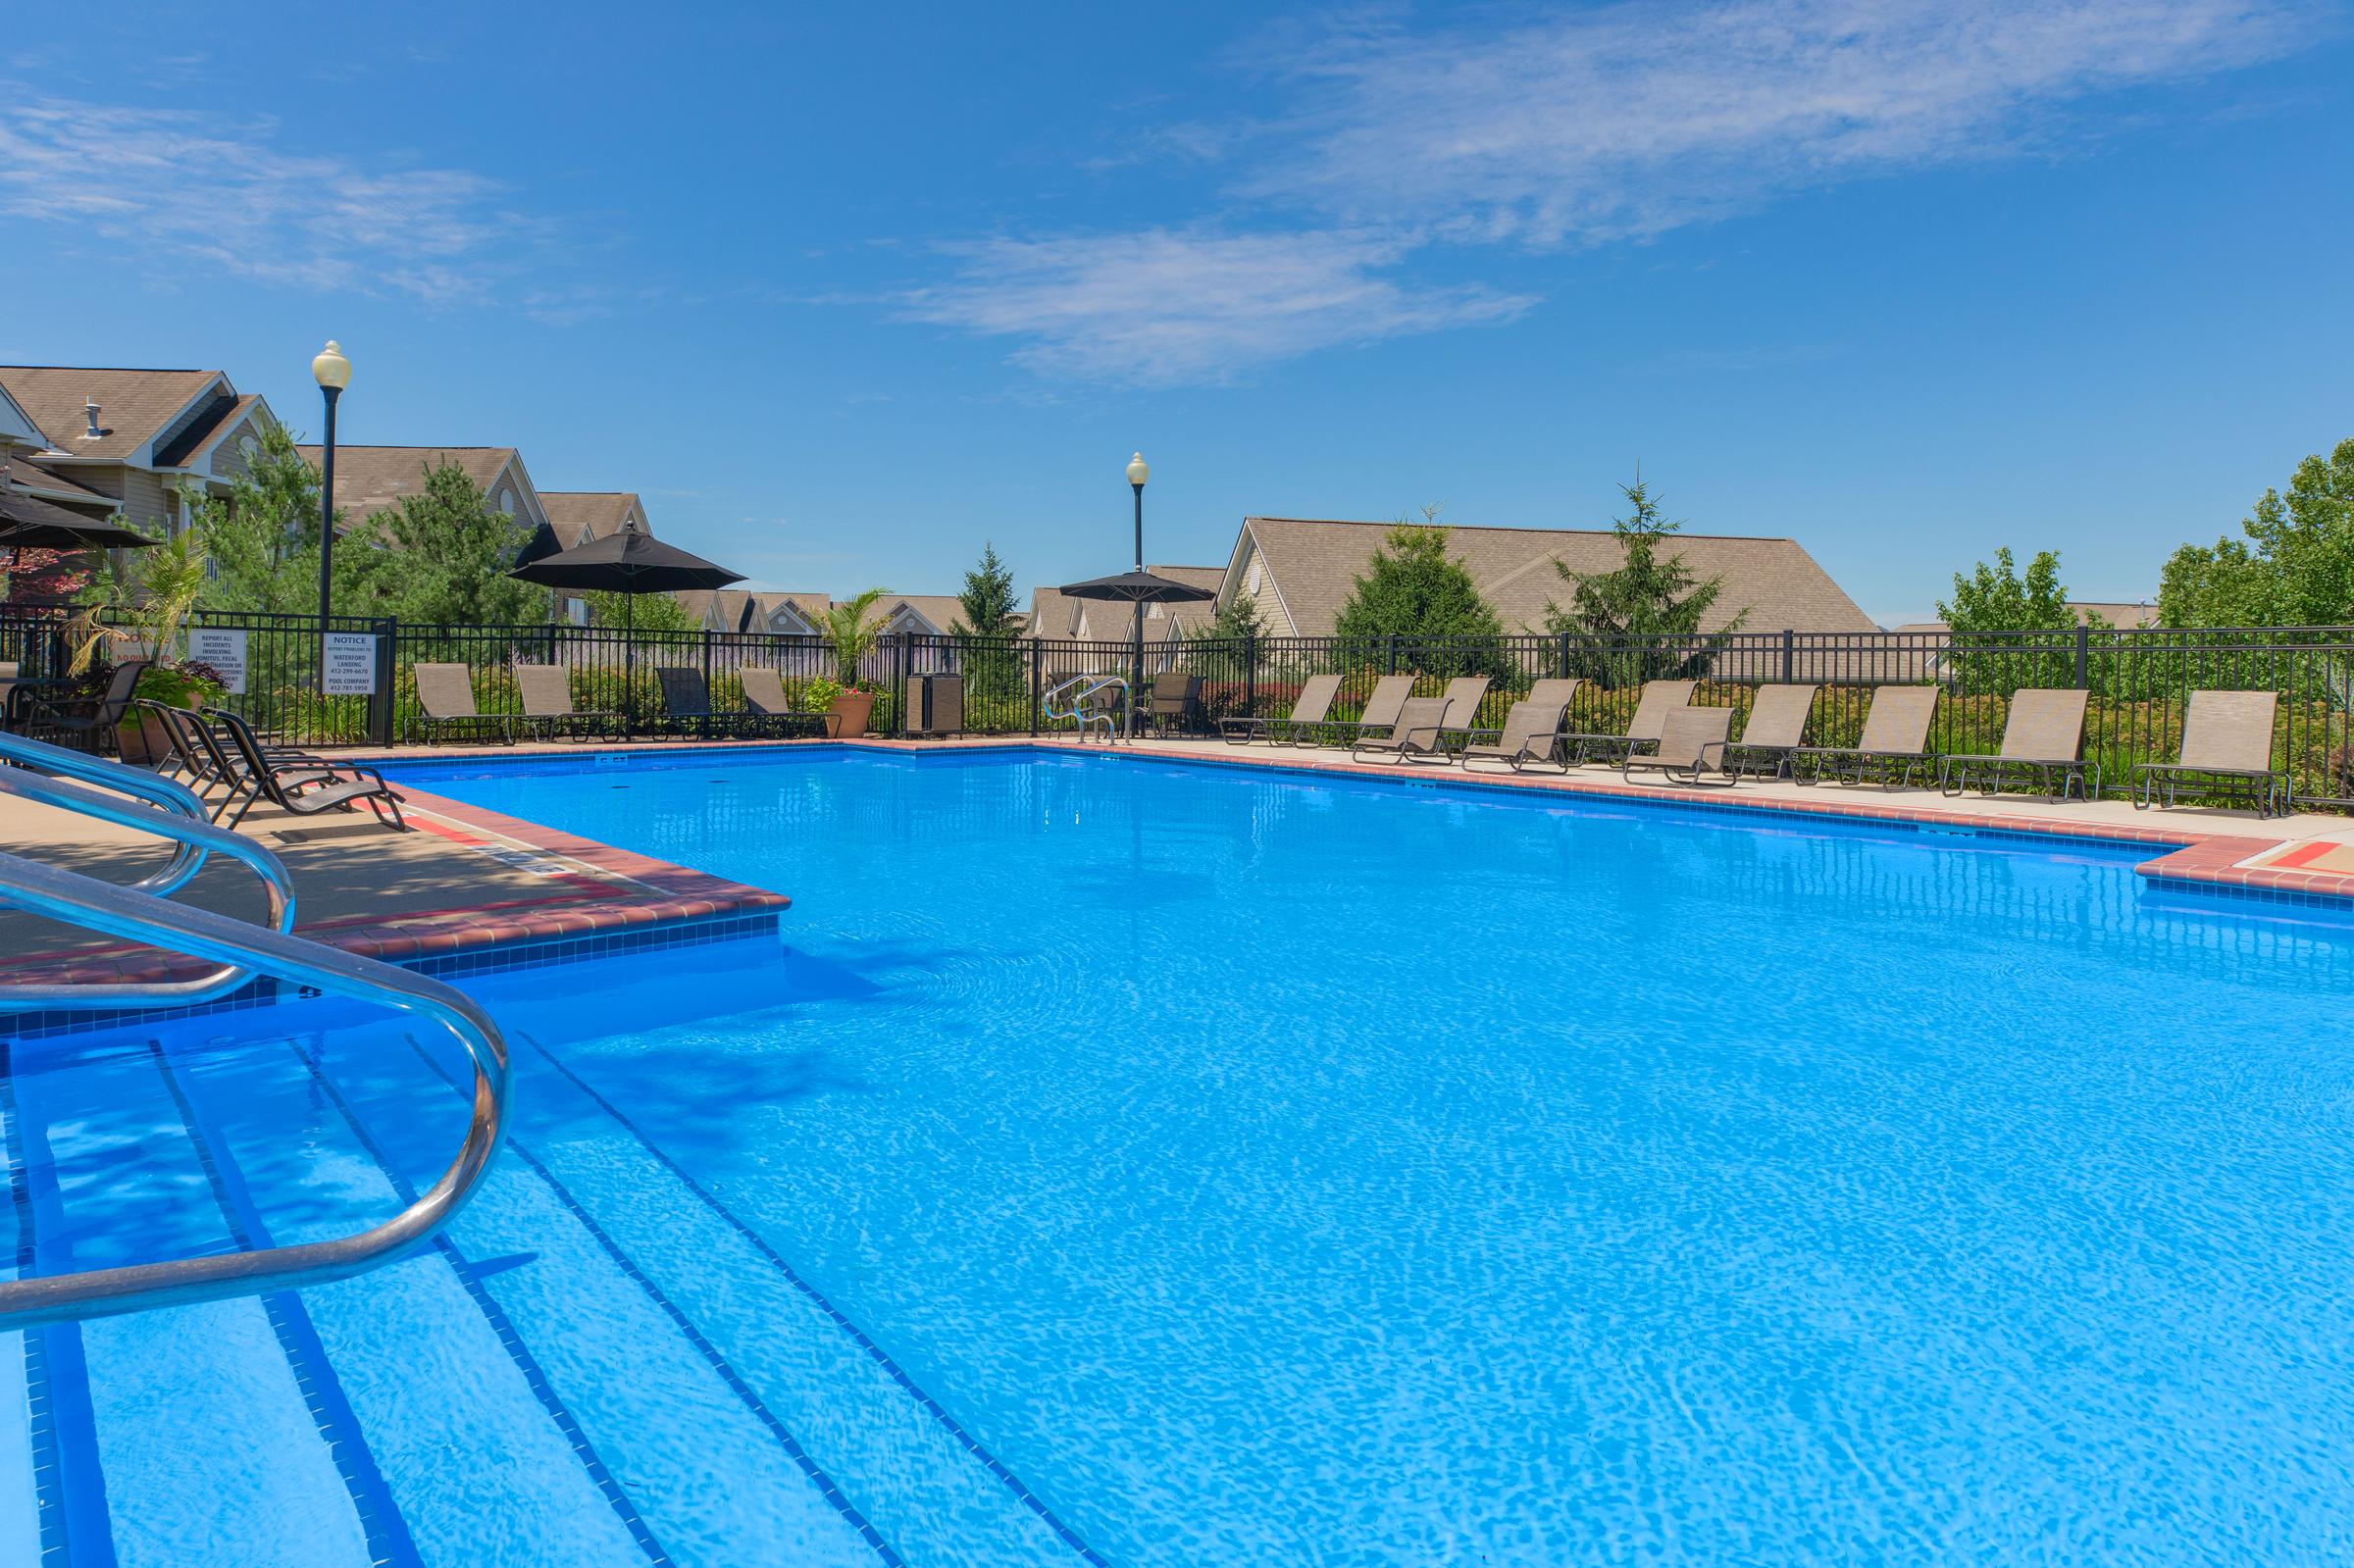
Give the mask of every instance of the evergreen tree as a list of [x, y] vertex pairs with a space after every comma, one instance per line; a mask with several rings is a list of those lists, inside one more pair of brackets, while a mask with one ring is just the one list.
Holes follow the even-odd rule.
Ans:
[[1548, 603], [1545, 621], [1549, 632], [1570, 637], [1574, 674], [1618, 688], [1654, 679], [1696, 679], [1707, 675], [1726, 633], [1738, 630], [1748, 614], [1745, 608], [1708, 639], [1695, 641], [1724, 588], [1722, 576], [1700, 581], [1676, 551], [1663, 552], [1663, 542], [1684, 525], [1663, 518], [1659, 501], [1639, 476], [1633, 484], [1619, 486], [1631, 509], [1629, 516], [1612, 520], [1622, 553], [1622, 564], [1612, 573], [1580, 574], [1557, 560], [1556, 572], [1572, 589], [1568, 607]]
[[[201, 603], [212, 608], [292, 614], [315, 612], [317, 606], [321, 475], [296, 449], [294, 436], [281, 427], [264, 430], [245, 471], [226, 496], [203, 494], [191, 496], [190, 523], [213, 566]], [[333, 604], [338, 611], [351, 612], [361, 564], [339, 560]]]
[[1225, 643], [1264, 637], [1268, 633], [1254, 597], [1239, 591], [1233, 598], [1216, 606], [1211, 620], [1192, 635], [1192, 640], [1206, 643]]
[[426, 624], [470, 625], [516, 625], [544, 616], [545, 591], [508, 577], [516, 555], [532, 533], [528, 525], [491, 507], [483, 489], [454, 462], [427, 466], [423, 490], [404, 496], [383, 517], [379, 536], [338, 539], [338, 554], [350, 542], [383, 613]]
[[1500, 623], [1462, 565], [1448, 554], [1446, 529], [1436, 524], [1437, 507], [1426, 507], [1421, 524], [1403, 519], [1391, 529], [1363, 574], [1355, 579], [1353, 590], [1336, 621], [1335, 636], [1359, 643], [1353, 656], [1360, 660], [1373, 654], [1372, 644], [1397, 648], [1402, 670], [1408, 665], [1427, 675], [1503, 674]]
[[998, 557], [992, 542], [985, 542], [984, 552], [976, 566], [965, 574], [963, 589], [959, 595], [960, 617], [950, 631], [957, 646], [968, 702], [1010, 700], [1020, 692], [1022, 683], [1019, 662], [1009, 641], [1019, 615], [1011, 572]]

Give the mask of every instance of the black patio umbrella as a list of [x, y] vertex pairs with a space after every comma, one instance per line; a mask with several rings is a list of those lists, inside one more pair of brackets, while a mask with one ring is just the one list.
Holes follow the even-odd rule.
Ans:
[[[515, 568], [521, 568], [560, 553], [562, 546], [551, 527], [542, 522], [535, 530], [530, 537], [518, 550], [513, 564]], [[552, 625], [556, 619], [557, 589], [550, 588], [549, 616]]]
[[1143, 604], [1154, 603], [1196, 602], [1214, 599], [1217, 593], [1151, 574], [1139, 566], [1126, 573], [1062, 586], [1059, 591], [1066, 596], [1082, 599], [1128, 603], [1139, 608], [1134, 611], [1134, 673], [1128, 700], [1127, 731], [1133, 739], [1139, 694], [1143, 686]]
[[112, 548], [139, 548], [157, 545], [162, 540], [108, 520], [94, 519], [29, 495], [0, 489], [0, 546], [13, 550], [34, 548], [72, 551]]
[[721, 588], [742, 581], [742, 576], [635, 530], [627, 529], [514, 568], [509, 577], [554, 588], [620, 592], [625, 598], [625, 733], [634, 720], [629, 694], [634, 677], [634, 598], [638, 593]]

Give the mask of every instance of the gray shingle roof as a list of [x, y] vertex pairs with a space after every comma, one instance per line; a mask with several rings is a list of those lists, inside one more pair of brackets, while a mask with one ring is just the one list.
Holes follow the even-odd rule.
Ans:
[[[486, 492], [515, 455], [513, 447], [349, 446], [338, 443], [335, 456], [334, 504], [346, 513], [345, 531], [394, 506], [402, 497], [422, 492], [428, 469], [453, 463]], [[316, 468], [321, 462], [323, 447], [303, 444], [296, 450]]]
[[[542, 510], [563, 544], [568, 548], [587, 539], [602, 538], [620, 530], [636, 511], [643, 512], [638, 492], [575, 492], [542, 490], [537, 492]], [[641, 521], [642, 531], [651, 536], [650, 517]]]
[[[1789, 538], [1676, 533], [1665, 544], [1701, 579], [1723, 575], [1726, 584], [1704, 630], [1718, 630], [1746, 607], [1748, 631], [1864, 632], [1877, 628], [1803, 548]], [[1443, 526], [1449, 536], [1449, 552], [1464, 566], [1509, 632], [1542, 628], [1548, 603], [1566, 601], [1571, 589], [1555, 569], [1556, 561], [1582, 575], [1614, 571], [1624, 555], [1612, 531]], [[1355, 584], [1395, 523], [1254, 518], [1244, 524], [1257, 544], [1271, 582], [1258, 595], [1263, 610], [1273, 613], [1279, 601], [1298, 635], [1329, 635]]]

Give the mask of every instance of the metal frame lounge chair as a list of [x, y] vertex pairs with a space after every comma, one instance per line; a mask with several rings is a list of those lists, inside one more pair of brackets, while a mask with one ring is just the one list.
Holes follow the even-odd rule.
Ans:
[[18, 727], [25, 735], [100, 754], [113, 744], [116, 730], [129, 710], [138, 680], [154, 661], [130, 658], [115, 665], [105, 692], [98, 697], [52, 701], [36, 694], [26, 693]]
[[[169, 777], [186, 777], [200, 798], [208, 797], [214, 787], [225, 786], [236, 790], [243, 776], [217, 744], [209, 745], [196, 725], [196, 712], [148, 699], [138, 699], [131, 707], [156, 724], [170, 741], [170, 767], [164, 770]], [[263, 743], [256, 739], [259, 752], [273, 767], [286, 771], [333, 771], [336, 765], [303, 748]]]
[[1406, 703], [1411, 696], [1416, 677], [1410, 674], [1384, 676], [1378, 680], [1357, 720], [1323, 719], [1309, 729], [1314, 738], [1294, 741], [1299, 744], [1311, 745], [1330, 743], [1317, 732], [1332, 731], [1350, 733], [1353, 739], [1377, 731], [1385, 734], [1394, 729]]
[[797, 710], [783, 688], [780, 672], [773, 667], [740, 667], [737, 672], [740, 688], [749, 714], [757, 718], [777, 720], [780, 730], [800, 721], [815, 720], [822, 731], [831, 732], [832, 714], [808, 715]]
[[1190, 733], [1196, 728], [1202, 683], [1200, 675], [1179, 671], [1167, 671], [1154, 674], [1144, 715], [1147, 725], [1165, 737], [1174, 720], [1181, 733]]
[[2292, 802], [2289, 775], [2272, 766], [2277, 691], [2198, 690], [2190, 693], [2177, 762], [2138, 764], [2133, 772], [2140, 785], [2135, 809], [2149, 809], [2155, 789], [2163, 787], [2165, 807], [2175, 807], [2177, 787], [2184, 781], [2211, 784], [2236, 783], [2250, 786], [2260, 817], [2270, 817]]
[[1686, 706], [1699, 683], [1689, 680], [1646, 682], [1625, 734], [1619, 735], [1563, 732], [1556, 740], [1570, 765], [1580, 765], [1598, 758], [1606, 763], [1621, 761], [1648, 745], [1655, 745], [1662, 738], [1667, 715]]
[[2013, 693], [2000, 748], [1996, 753], [1949, 755], [1940, 760], [1940, 789], [1950, 796], [1968, 791], [1974, 779], [1984, 793], [1997, 793], [2004, 779], [2015, 771], [2032, 774], [2045, 785], [2045, 798], [2057, 802], [2073, 789], [2081, 798], [2090, 799], [2100, 794], [2100, 765], [2083, 760], [2082, 747], [2089, 696], [2085, 689], [2024, 688]]
[[1446, 683], [1441, 695], [1448, 706], [1442, 726], [1444, 742], [1472, 729], [1492, 684], [1491, 678], [1484, 676], [1453, 678]]
[[1697, 786], [1705, 783], [1729, 787], [1737, 781], [1725, 762], [1733, 709], [1722, 707], [1683, 707], [1667, 712], [1655, 752], [1629, 755], [1620, 762], [1622, 779], [1631, 784], [1637, 772], [1657, 772], [1676, 783]]
[[1220, 736], [1232, 744], [1242, 745], [1263, 736], [1273, 743], [1281, 743], [1281, 733], [1298, 733], [1301, 729], [1323, 723], [1340, 688], [1342, 677], [1334, 673], [1309, 676], [1302, 685], [1289, 716], [1278, 717], [1231, 716], [1218, 719]]
[[578, 734], [591, 731], [600, 735], [609, 734], [622, 718], [617, 712], [578, 709], [573, 705], [568, 670], [561, 665], [519, 663], [513, 669], [524, 710], [520, 723], [537, 726], [541, 735], [562, 732]]
[[430, 744], [437, 743], [439, 731], [466, 726], [494, 729], [500, 741], [512, 741], [512, 730], [508, 714], [499, 713], [485, 714], [479, 707], [472, 683], [472, 673], [468, 664], [448, 662], [419, 662], [411, 666], [422, 713], [412, 721], [412, 729]]
[[296, 816], [312, 816], [331, 809], [348, 810], [356, 804], [366, 804], [381, 823], [397, 831], [410, 831], [398, 808], [402, 797], [374, 770], [348, 763], [294, 762], [272, 759], [244, 720], [224, 710], [208, 715], [183, 711], [182, 722], [221, 778], [229, 783], [229, 792], [214, 808], [213, 821], [233, 830], [256, 803], [266, 800]]
[[1882, 787], [1911, 786], [1916, 769], [1926, 772], [1934, 761], [1927, 743], [1940, 689], [1934, 685], [1880, 685], [1875, 691], [1856, 747], [1796, 746], [1787, 754], [1793, 782], [1804, 784], [1819, 782], [1824, 776], [1861, 785], [1868, 771], [1879, 770]]
[[1446, 763], [1452, 760], [1444, 744], [1445, 721], [1451, 705], [1445, 697], [1409, 698], [1403, 704], [1397, 720], [1387, 736], [1360, 736], [1351, 747], [1351, 761], [1361, 761], [1370, 756], [1395, 762], [1413, 761]]
[[674, 726], [691, 726], [695, 733], [708, 737], [724, 727], [733, 730], [737, 716], [715, 713], [711, 706], [708, 683], [699, 668], [657, 665], [654, 671], [663, 704], [665, 721]]
[[[1533, 683], [1527, 695], [1510, 705], [1501, 730], [1471, 729], [1458, 732], [1467, 742], [1458, 756], [1467, 772], [1474, 761], [1502, 763], [1515, 773], [1538, 762], [1567, 770], [1558, 755], [1562, 717], [1580, 682], [1573, 678], [1547, 678]], [[1478, 740], [1477, 736], [1494, 736], [1492, 741]]]
[[1738, 742], [1726, 746], [1723, 766], [1736, 780], [1747, 773], [1762, 778], [1779, 778], [1789, 771], [1791, 754], [1801, 747], [1818, 688], [1816, 684], [1768, 683], [1757, 687]]

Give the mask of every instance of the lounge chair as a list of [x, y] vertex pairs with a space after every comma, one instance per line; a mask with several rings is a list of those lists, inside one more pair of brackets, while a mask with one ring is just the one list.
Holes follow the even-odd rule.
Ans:
[[1668, 711], [1654, 752], [1627, 755], [1621, 762], [1622, 778], [1631, 783], [1637, 773], [1657, 772], [1675, 782], [1697, 786], [1706, 782], [1729, 787], [1737, 781], [1725, 764], [1732, 710], [1724, 707], [1681, 708]]
[[1940, 788], [1950, 796], [1968, 791], [1974, 780], [1987, 794], [1996, 793], [2005, 778], [2016, 772], [2029, 773], [2044, 784], [2046, 799], [2057, 801], [2073, 790], [2088, 800], [2100, 792], [2100, 770], [2097, 762], [2087, 763], [2081, 755], [2089, 693], [2082, 689], [2025, 688], [2013, 694], [2000, 748], [1996, 753], [1949, 755], [1940, 760]]
[[1818, 782], [1824, 777], [1862, 784], [1868, 772], [1877, 770], [1884, 787], [1911, 786], [1916, 769], [1926, 772], [1933, 762], [1927, 743], [1939, 691], [1932, 685], [1883, 685], [1876, 688], [1856, 747], [1796, 746], [1786, 753], [1793, 781], [1802, 784]]
[[1473, 729], [1492, 683], [1489, 677], [1479, 676], [1450, 679], [1441, 693], [1448, 706], [1442, 728], [1451, 735], [1459, 734]]
[[412, 725], [429, 744], [436, 742], [441, 732], [453, 729], [490, 730], [504, 742], [513, 739], [509, 716], [502, 713], [485, 714], [478, 708], [469, 666], [462, 663], [419, 663], [412, 667], [422, 712]]
[[2165, 806], [2174, 807], [2178, 784], [2187, 779], [2195, 784], [2239, 783], [2252, 786], [2260, 817], [2270, 817], [2290, 802], [2290, 784], [2286, 773], [2272, 766], [2277, 694], [2273, 691], [2197, 690], [2190, 694], [2177, 762], [2170, 764], [2143, 763], [2134, 768], [2140, 786], [2135, 809], [2148, 809], [2154, 789], [2163, 786]]
[[568, 671], [559, 665], [516, 664], [514, 673], [524, 709], [521, 722], [528, 726], [536, 726], [541, 735], [557, 733], [581, 733], [588, 731], [607, 735], [619, 724], [621, 716], [616, 712], [577, 709], [573, 704]]
[[1303, 683], [1289, 716], [1260, 718], [1250, 716], [1223, 717], [1218, 721], [1220, 736], [1233, 744], [1245, 744], [1262, 737], [1277, 743], [1284, 734], [1297, 734], [1301, 730], [1323, 723], [1340, 688], [1342, 678], [1336, 674], [1312, 675]]
[[[1516, 773], [1531, 764], [1544, 763], [1566, 769], [1558, 757], [1562, 717], [1580, 683], [1577, 679], [1550, 678], [1534, 682], [1527, 695], [1511, 705], [1500, 730], [1471, 729], [1458, 732], [1467, 741], [1458, 757], [1467, 772], [1474, 761], [1501, 763]], [[1494, 740], [1478, 740], [1476, 736], [1494, 736]]]
[[831, 731], [831, 715], [809, 715], [798, 710], [784, 691], [779, 671], [774, 668], [742, 667], [736, 672], [748, 714], [755, 718], [775, 721], [778, 728], [797, 728], [813, 719], [823, 730]]
[[[1389, 733], [1397, 723], [1405, 704], [1411, 696], [1416, 678], [1410, 674], [1386, 676], [1378, 680], [1358, 718], [1353, 721], [1327, 719], [1313, 729], [1317, 731], [1337, 731], [1349, 733], [1352, 739], [1376, 732]], [[1326, 743], [1319, 737], [1299, 743], [1307, 744]]]
[[1351, 761], [1361, 761], [1369, 757], [1394, 761], [1449, 762], [1450, 758], [1442, 740], [1449, 704], [1444, 697], [1409, 698], [1403, 704], [1397, 720], [1386, 736], [1362, 736], [1352, 743]]
[[105, 693], [95, 698], [50, 700], [33, 693], [24, 697], [19, 729], [25, 735], [98, 754], [114, 745], [115, 732], [129, 710], [138, 680], [153, 661], [130, 658], [114, 666]]
[[1201, 677], [1191, 673], [1171, 671], [1155, 674], [1144, 717], [1155, 731], [1165, 735], [1174, 722], [1183, 733], [1191, 733], [1196, 726], [1200, 704]]
[[408, 831], [399, 809], [400, 797], [376, 771], [348, 763], [283, 762], [271, 759], [246, 722], [224, 710], [208, 715], [185, 713], [185, 725], [217, 772], [230, 783], [230, 792], [214, 807], [214, 821], [233, 830], [255, 803], [266, 800], [296, 816], [312, 816], [331, 809], [346, 810], [365, 803], [380, 822], [398, 831]]
[[[197, 715], [190, 710], [143, 698], [133, 702], [133, 710], [165, 735], [170, 749], [170, 767], [164, 770], [169, 777], [185, 777], [200, 798], [208, 798], [215, 787], [227, 787], [234, 791], [243, 776], [242, 770], [230, 764], [230, 753], [207, 745], [195, 726]], [[303, 748], [261, 743], [257, 737], [256, 746], [271, 766], [287, 770], [333, 770], [335, 765]]]
[[1564, 757], [1571, 763], [1581, 765], [1590, 760], [1620, 761], [1661, 740], [1667, 715], [1686, 706], [1698, 683], [1692, 680], [1646, 682], [1627, 731], [1623, 735], [1564, 733], [1557, 738]]
[[1747, 772], [1763, 778], [1779, 778], [1790, 769], [1790, 754], [1801, 747], [1817, 689], [1814, 684], [1768, 683], [1757, 687], [1739, 741], [1725, 747], [1724, 767], [1736, 780]]
[[655, 674], [664, 706], [664, 718], [673, 726], [690, 728], [698, 735], [709, 736], [723, 731], [733, 733], [742, 720], [739, 715], [717, 713], [712, 709], [707, 682], [700, 670], [688, 667], [656, 667]]

